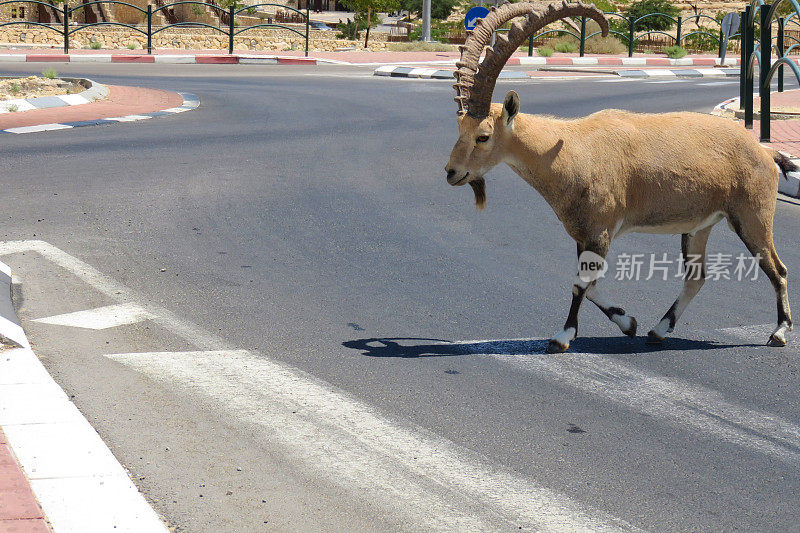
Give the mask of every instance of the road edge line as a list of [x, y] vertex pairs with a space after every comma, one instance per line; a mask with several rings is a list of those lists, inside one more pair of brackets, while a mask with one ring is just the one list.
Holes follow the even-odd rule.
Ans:
[[[16, 457], [54, 533], [78, 531], [98, 531], [103, 529], [147, 533], [165, 533], [169, 531], [164, 519], [157, 513], [136, 486], [127, 471], [111, 451], [93, 427], [49, 373], [33, 351], [21, 325], [12, 301], [12, 269], [0, 260], [0, 280], [4, 286], [0, 286], [0, 335], [13, 341], [19, 348], [10, 348], [3, 352], [5, 362], [16, 366], [17, 373], [26, 376], [26, 382], [0, 384], [4, 399], [14, 398], [15, 389], [30, 387], [47, 389], [48, 393], [37, 395], [36, 409], [26, 411], [27, 419], [16, 419], [2, 426], [6, 441]], [[82, 476], [55, 476], [37, 473], [37, 464], [75, 464], [76, 460], [89, 472]], [[36, 437], [49, 430], [62, 436], [57, 439], [42, 439]], [[85, 447], [66, 446], [64, 440], [83, 443]], [[36, 442], [35, 454], [26, 453], [31, 442]], [[103, 526], [98, 528], [97, 520], [103, 521]]]

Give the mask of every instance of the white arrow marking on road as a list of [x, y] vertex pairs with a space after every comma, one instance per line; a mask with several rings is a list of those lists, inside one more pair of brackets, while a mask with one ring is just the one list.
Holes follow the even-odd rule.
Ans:
[[300, 371], [242, 350], [133, 353], [106, 356], [173, 388], [181, 388], [241, 423], [259, 428], [270, 442], [279, 446], [285, 454], [325, 478], [333, 480], [369, 502], [382, 502], [387, 509], [396, 513], [408, 529], [424, 531], [494, 531], [516, 529], [520, 526], [551, 531], [630, 531], [636, 528], [603, 512], [585, 507], [569, 498], [495, 465], [488, 464], [472, 453], [421, 428], [393, 423], [365, 404]]
[[136, 323], [153, 317], [153, 315], [138, 305], [126, 303], [63, 314], [32, 320], [40, 323], [99, 330]]

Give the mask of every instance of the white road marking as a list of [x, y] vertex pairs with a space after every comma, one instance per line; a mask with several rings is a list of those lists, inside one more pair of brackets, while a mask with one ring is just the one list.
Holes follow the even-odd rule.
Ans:
[[136, 533], [166, 533], [166, 527], [139, 492], [97, 433], [46, 371], [36, 355], [27, 347], [0, 352], [0, 422], [7, 439], [31, 483], [33, 490], [54, 530], [59, 533], [102, 533], [113, 531]]
[[[678, 379], [652, 374], [596, 354], [574, 353], [551, 355], [541, 354], [547, 341], [536, 339], [519, 339], [515, 340], [493, 340], [461, 341], [452, 344], [469, 345], [468, 352], [492, 357], [501, 362], [551, 381], [599, 396], [683, 430], [690, 428], [707, 438], [723, 440], [767, 455], [791, 464], [800, 464], [800, 426], [767, 412], [747, 408], [728, 401], [717, 391]], [[530, 343], [522, 355], [518, 350], [526, 343]]]
[[[411, 529], [430, 530], [425, 524], [444, 530], [497, 530], [497, 523], [517, 527], [519, 520], [553, 531], [616, 531], [637, 530], [630, 525], [603, 512], [585, 507], [567, 497], [483, 461], [472, 453], [420, 428], [393, 424], [371, 408], [305, 373], [247, 352], [234, 349], [218, 336], [178, 317], [166, 309], [147, 304], [140, 306], [153, 315], [153, 320], [201, 350], [213, 350], [211, 358], [203, 352], [176, 354], [135, 354], [111, 356], [118, 361], [141, 370], [156, 379], [198, 392], [231, 416], [261, 427], [286, 448], [286, 453], [320, 469], [327, 479], [352, 487], [360, 495], [371, 493], [389, 498], [381, 501], [402, 514], [407, 513], [419, 522], [407, 523]], [[46, 242], [33, 240], [0, 242], [0, 255], [34, 251], [63, 268], [111, 299], [123, 303], [135, 303], [137, 295], [93, 267]], [[475, 500], [483, 504], [482, 515], [476, 515]]]
[[417, 530], [492, 531], [522, 527], [555, 531], [617, 531], [635, 528], [602, 512], [585, 507], [567, 497], [484, 461], [449, 441], [419, 428], [396, 424], [365, 404], [300, 371], [242, 350], [223, 351], [113, 354], [107, 357], [141, 372], [154, 380], [179, 388], [207, 401], [231, 418], [260, 429], [268, 440], [280, 446], [288, 456], [369, 500], [386, 504]]
[[737, 81], [715, 81], [711, 82], [704, 82], [696, 84], [699, 86], [714, 86], [733, 85], [737, 85], [740, 83]]
[[32, 320], [41, 323], [98, 330], [141, 322], [154, 316], [138, 305], [128, 303], [108, 306]]
[[777, 324], [761, 324], [757, 325], [751, 325], [717, 329], [718, 332], [744, 340], [752, 340], [761, 341], [758, 343], [765, 343]]

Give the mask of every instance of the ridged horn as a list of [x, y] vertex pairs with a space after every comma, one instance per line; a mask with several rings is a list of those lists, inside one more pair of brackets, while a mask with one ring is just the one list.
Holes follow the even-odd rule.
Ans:
[[[458, 69], [454, 76], [460, 81], [456, 86], [458, 109], [459, 115], [466, 114], [478, 118], [488, 116], [493, 92], [500, 71], [514, 52], [524, 43], [527, 38], [546, 26], [563, 18], [583, 16], [593, 19], [599, 24], [603, 37], [608, 35], [609, 25], [602, 11], [594, 6], [581, 3], [569, 3], [565, 1], [560, 4], [550, 4], [543, 12], [537, 11], [533, 3], [505, 3], [490, 12], [485, 18], [480, 20], [472, 31], [468, 31], [465, 43], [460, 49], [462, 58], [456, 63]], [[492, 35], [507, 22], [518, 17], [525, 17], [522, 21], [514, 23], [507, 35], [498, 34], [495, 39], [495, 44], [487, 50], [491, 42]], [[485, 50], [484, 60], [479, 61]]]

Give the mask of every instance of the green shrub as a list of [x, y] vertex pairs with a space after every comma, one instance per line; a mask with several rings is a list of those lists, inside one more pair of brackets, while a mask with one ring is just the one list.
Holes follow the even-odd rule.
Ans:
[[193, 15], [198, 16], [198, 17], [203, 15], [204, 14], [204, 10], [203, 9], [200, 5], [194, 4], [191, 6], [191, 10], [193, 14]]
[[669, 58], [676, 59], [681, 58], [687, 55], [687, 51], [683, 48], [676, 45], [665, 47], [664, 52]]
[[554, 51], [562, 53], [573, 53], [579, 48], [575, 44], [571, 42], [566, 41], [558, 43], [554, 47]]
[[134, 43], [128, 43], [127, 47], [129, 50], [133, 50], [137, 48], [137, 45]]
[[101, 42], [92, 42], [89, 44], [89, 48], [95, 50], [103, 49], [102, 48], [103, 46]]
[[[687, 48], [700, 51], [717, 51], [719, 47], [719, 43], [718, 38], [703, 34], [695, 34], [684, 39], [683, 42]], [[714, 29], [707, 27], [701, 26], [695, 31], [704, 31], [709, 33], [712, 35], [718, 35], [718, 29]]]
[[9, 88], [9, 92], [13, 95], [17, 95], [21, 90], [20, 84], [14, 83], [12, 84], [11, 84]]
[[7, 108], [9, 112], [14, 113], [18, 111], [19, 110], [19, 106], [17, 104], [13, 104], [9, 106]]
[[42, 76], [49, 79], [55, 79], [58, 75], [57, 71], [51, 68], [48, 68], [42, 72]]
[[669, 17], [676, 18], [681, 12], [668, 0], [637, 0], [630, 5], [625, 11], [625, 16], [637, 19], [643, 16], [653, 13], [660, 13], [668, 16], [654, 16], [645, 18], [636, 24], [635, 31], [665, 31], [670, 29], [676, 24]]
[[537, 49], [537, 51], [538, 55], [542, 57], [551, 57], [555, 51], [551, 48], [547, 47], [541, 47]]

